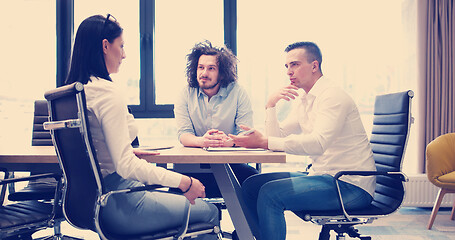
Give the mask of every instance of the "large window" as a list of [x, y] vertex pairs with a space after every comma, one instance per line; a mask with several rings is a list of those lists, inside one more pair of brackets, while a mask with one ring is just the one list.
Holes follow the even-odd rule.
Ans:
[[[223, 0], [198, 0], [188, 1], [184, 0], [172, 1], [159, 0], [155, 1], [129, 1], [127, 5], [123, 0], [105, 0], [99, 1], [79, 0], [74, 2], [74, 26], [75, 32], [81, 21], [87, 17], [96, 14], [105, 14], [109, 13], [116, 17], [124, 29], [125, 49], [127, 57], [123, 62], [119, 73], [112, 75], [113, 80], [119, 82], [124, 87], [128, 102], [131, 106], [136, 117], [160, 118], [173, 116], [172, 106], [176, 94], [186, 83], [184, 72], [186, 64], [185, 55], [196, 42], [209, 40], [216, 44], [224, 44], [223, 11]], [[194, 14], [201, 11], [205, 14]]]
[[[264, 121], [264, 106], [268, 95], [273, 91], [290, 83], [284, 65], [284, 49], [288, 44], [298, 41], [312, 41], [317, 43], [321, 49], [323, 57], [322, 68], [323, 74], [336, 82], [348, 92], [358, 104], [367, 133], [371, 132], [373, 106], [376, 95], [411, 89], [416, 91], [416, 9], [414, 0], [392, 0], [370, 1], [357, 0], [337, 1], [314, 1], [286, 0], [272, 3], [258, 0], [238, 1], [238, 38], [239, 76], [240, 82], [248, 89], [254, 109], [260, 109], [254, 112], [255, 124], [257, 128], [261, 128]], [[405, 166], [409, 171], [414, 172], [416, 167], [415, 134], [411, 134]], [[289, 108], [289, 104], [282, 103], [280, 109], [283, 117]], [[250, 16], [254, 10], [255, 17]]]
[[[218, 45], [225, 43], [238, 53], [239, 63], [239, 83], [247, 89], [253, 104], [255, 127], [261, 130], [264, 120], [264, 105], [269, 94], [288, 82], [284, 66], [284, 48], [290, 43], [297, 41], [313, 41], [318, 43], [323, 53], [322, 71], [325, 75], [335, 81], [351, 94], [359, 106], [367, 131], [371, 131], [371, 115], [375, 95], [408, 89], [415, 90], [416, 67], [416, 13], [415, 0], [376, 0], [372, 1], [356, 0], [337, 1], [333, 0], [316, 1], [300, 0], [267, 1], [255, 0], [242, 1], [228, 0], [138, 0], [134, 1], [112, 0], [91, 1], [87, 0], [18, 0], [11, 1], [0, 9], [1, 44], [4, 48], [2, 52], [2, 86], [0, 90], [0, 119], [2, 132], [0, 142], [20, 142], [30, 144], [34, 100], [43, 98], [44, 91], [56, 86], [56, 65], [63, 62], [59, 53], [63, 44], [56, 41], [56, 28], [62, 31], [55, 16], [72, 16], [74, 9], [74, 31], [76, 31], [81, 21], [90, 15], [110, 13], [117, 18], [124, 30], [126, 57], [118, 74], [112, 75], [113, 79], [123, 85], [130, 105], [136, 117], [140, 117], [140, 137], [143, 142], [160, 139], [176, 140], [176, 129], [172, 119], [174, 99], [186, 83], [184, 73], [187, 53], [195, 43], [207, 39]], [[415, 158], [415, 132], [411, 131], [411, 136], [405, 162], [405, 169], [415, 169], [412, 165]], [[67, 42], [71, 40], [71, 26], [63, 26], [69, 33], [57, 34]], [[287, 104], [281, 104], [280, 109], [283, 117], [289, 109]], [[70, 47], [64, 47], [63, 52], [70, 52]], [[415, 107], [419, 97], [413, 100]]]
[[[143, 71], [147, 73], [147, 85], [140, 90], [147, 95], [143, 98], [147, 105], [154, 107], [144, 117], [169, 117], [165, 119], [153, 119], [147, 118], [137, 119], [141, 144], [149, 142], [164, 141], [177, 141], [177, 135], [174, 118], [168, 118], [173, 116], [173, 103], [180, 92], [187, 83], [185, 78], [186, 56], [195, 43], [208, 40], [215, 44], [223, 44], [226, 35], [230, 35], [223, 26], [225, 19], [223, 8], [224, 0], [196, 0], [192, 1], [182, 0], [174, 1], [156, 0], [153, 6], [144, 6], [148, 9], [154, 13], [152, 19], [142, 16], [147, 26], [143, 26], [142, 36], [146, 39], [143, 44], [154, 47], [142, 52], [145, 63], [142, 63]], [[136, 112], [134, 116], [141, 116], [141, 112]]]
[[33, 119], [33, 102], [37, 99], [44, 99], [44, 92], [55, 87], [56, 63], [56, 2], [47, 0], [17, 0], [2, 4], [0, 8], [0, 28], [2, 32], [0, 39], [0, 45], [2, 49], [1, 63], [0, 112], [0, 146], [4, 147], [11, 143], [18, 144], [26, 144], [30, 145]]
[[155, 2], [155, 62], [154, 67], [156, 99], [156, 104], [173, 104], [177, 93], [187, 84], [184, 73], [186, 65], [186, 56], [195, 43], [206, 40], [218, 45], [224, 43], [223, 20], [223, 4], [222, 0], [203, 0], [189, 1], [185, 0], [175, 1], [167, 1], [159, 0]]
[[87, 17], [100, 14], [106, 17], [108, 13], [116, 18], [124, 30], [123, 36], [125, 43], [126, 58], [122, 63], [119, 73], [111, 75], [112, 79], [122, 85], [127, 99], [128, 103], [132, 105], [139, 105], [140, 103], [139, 99], [140, 63], [140, 50], [139, 17], [139, 1], [128, 1], [128, 5], [122, 0], [105, 0], [101, 1], [83, 0], [74, 1], [74, 37], [81, 22]]

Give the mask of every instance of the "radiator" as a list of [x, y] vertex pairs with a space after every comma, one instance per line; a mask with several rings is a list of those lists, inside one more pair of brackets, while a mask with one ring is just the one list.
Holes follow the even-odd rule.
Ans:
[[[402, 206], [411, 207], [433, 207], [435, 201], [440, 188], [437, 187], [430, 182], [425, 174], [419, 174], [408, 176], [410, 181], [405, 183], [406, 189], [405, 187], [406, 193], [405, 198]], [[443, 199], [440, 207], [452, 207], [455, 199], [455, 194], [446, 194]]]

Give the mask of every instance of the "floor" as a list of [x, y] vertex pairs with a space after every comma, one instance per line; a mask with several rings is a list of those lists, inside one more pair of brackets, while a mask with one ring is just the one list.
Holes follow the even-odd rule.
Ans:
[[[431, 210], [427, 208], [416, 208], [406, 207], [391, 215], [377, 220], [370, 224], [357, 227], [363, 235], [371, 235], [373, 240], [442, 240], [455, 240], [455, 221], [450, 221], [450, 209], [441, 209], [437, 216], [432, 230], [427, 230], [426, 227]], [[305, 222], [290, 212], [285, 213], [287, 224], [287, 240], [318, 239], [318, 235], [320, 230], [320, 226]], [[62, 226], [62, 232], [67, 235], [89, 240], [95, 240], [100, 238], [94, 233], [89, 231], [79, 230], [72, 227], [65, 222]], [[233, 227], [227, 212], [223, 210], [223, 214], [221, 226], [223, 231], [231, 232]], [[52, 228], [35, 233], [33, 238], [47, 235], [52, 233]], [[337, 237], [332, 233], [331, 240]], [[353, 239], [347, 236], [346, 240]]]
[[[441, 208], [437, 216], [434, 224], [432, 230], [427, 230], [426, 228], [429, 217], [431, 213], [431, 208], [423, 208], [403, 207], [398, 211], [386, 217], [378, 219], [371, 224], [361, 226], [357, 227], [361, 234], [372, 236], [372, 240], [455, 240], [455, 221], [450, 220], [451, 208]], [[314, 240], [318, 239], [318, 235], [321, 227], [317, 225], [303, 221], [290, 212], [285, 212], [287, 227], [287, 240]], [[62, 225], [62, 233], [71, 236], [83, 239], [91, 240], [95, 240], [99, 239], [98, 235], [90, 231], [77, 229], [64, 222]], [[230, 219], [227, 211], [223, 210], [221, 225], [222, 230], [228, 232], [232, 232], [234, 228]], [[35, 238], [49, 235], [53, 233], [53, 229], [47, 229], [36, 233], [32, 236]], [[332, 232], [330, 240], [335, 240], [336, 236]], [[353, 239], [347, 236], [345, 240]], [[277, 171], [282, 169], [271, 169]]]

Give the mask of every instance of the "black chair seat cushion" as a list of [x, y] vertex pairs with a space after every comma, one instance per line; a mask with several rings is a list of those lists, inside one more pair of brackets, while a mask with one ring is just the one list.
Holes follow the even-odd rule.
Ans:
[[51, 203], [46, 203], [35, 201], [25, 201], [19, 203], [11, 204], [0, 207], [0, 214], [3, 218], [0, 218], [0, 229], [5, 229], [13, 227], [22, 226], [27, 224], [31, 224], [44, 221], [51, 218], [52, 212], [53, 207]]
[[[175, 229], [170, 229], [170, 230], [158, 232], [159, 233], [153, 233], [137, 235], [124, 235], [112, 234], [110, 230], [103, 233], [105, 233], [109, 232], [108, 240], [109, 239], [120, 239], [124, 240], [141, 239], [158, 239], [173, 236], [174, 236], [179, 232]], [[187, 233], [197, 232], [200, 231], [213, 229], [215, 227], [213, 224], [205, 223], [197, 223], [193, 224], [190, 224], [188, 227]]]
[[16, 192], [8, 194], [8, 200], [12, 201], [16, 201], [39, 200], [50, 200], [54, 198], [57, 184], [56, 180], [52, 178], [45, 178], [34, 181], [30, 181], [28, 185], [22, 189]]

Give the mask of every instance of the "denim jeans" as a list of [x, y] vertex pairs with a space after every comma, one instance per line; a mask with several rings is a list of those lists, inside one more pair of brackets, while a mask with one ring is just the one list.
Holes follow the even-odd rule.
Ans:
[[[284, 240], [286, 236], [286, 226], [284, 214], [285, 210], [295, 211], [312, 210], [333, 210], [340, 209], [340, 205], [338, 201], [335, 183], [333, 177], [329, 175], [323, 175], [309, 176], [305, 173], [299, 172], [277, 172], [254, 175], [246, 180], [242, 186], [244, 198], [252, 217], [249, 223], [254, 235], [260, 240]], [[372, 196], [362, 189], [346, 182], [340, 181], [339, 184], [345, 206], [348, 209], [352, 209], [361, 208], [369, 204], [372, 200]]]
[[[100, 217], [104, 227], [110, 232], [118, 234], [140, 234], [153, 232], [181, 226], [184, 215], [184, 209], [187, 199], [183, 196], [169, 193], [141, 191], [133, 193], [112, 195], [109, 199], [106, 206], [102, 210]], [[191, 206], [190, 219], [190, 223], [206, 222], [219, 226], [219, 216], [217, 207], [215, 205], [205, 202], [200, 199], [196, 199], [196, 204]], [[142, 183], [132, 180], [125, 180], [116, 173], [112, 173], [104, 178], [104, 184], [107, 191], [123, 189], [143, 185]], [[196, 239], [217, 239], [215, 235], [207, 235]]]

